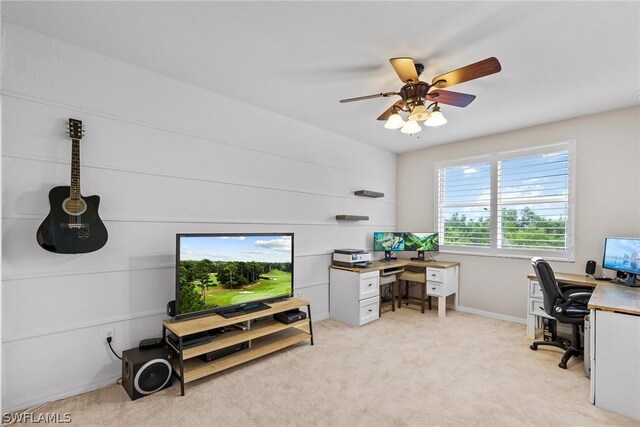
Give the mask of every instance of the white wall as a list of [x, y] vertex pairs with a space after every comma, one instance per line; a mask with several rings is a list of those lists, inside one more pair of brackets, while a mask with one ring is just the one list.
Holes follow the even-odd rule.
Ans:
[[[3, 28], [2, 137], [3, 239], [2, 243], [3, 399], [6, 411], [95, 388], [117, 380], [121, 364], [107, 350], [102, 332], [106, 327], [115, 328], [115, 348], [132, 348], [140, 339], [160, 335], [166, 301], [173, 299], [175, 232], [295, 232], [295, 294], [311, 300], [315, 320], [328, 316], [328, 266], [332, 249], [340, 247], [368, 247], [373, 230], [395, 228], [395, 155], [246, 104], [165, 77], [34, 33], [10, 23]], [[70, 142], [63, 131], [68, 116], [84, 120], [86, 136], [81, 143], [82, 193], [101, 195], [100, 213], [110, 235], [107, 245], [95, 253], [80, 255], [55, 255], [42, 250], [35, 241], [35, 231], [48, 212], [47, 190], [56, 185], [69, 185]], [[370, 222], [338, 223], [335, 214], [369, 214]], [[357, 198], [352, 191], [365, 188], [386, 193], [383, 199]]]
[[[2, 378], [1, 374], [2, 360], [2, 346], [0, 345], [0, 414], [4, 414], [3, 408], [4, 408], [1, 396], [2, 396]], [[2, 290], [3, 286], [0, 286], [0, 343], [2, 342], [2, 332], [3, 328], [1, 312], [2, 302]], [[2, 18], [2, 5], [0, 2], [0, 34], [2, 33], [4, 25], [4, 21]], [[0, 42], [0, 71], [3, 69], [4, 62], [3, 59], [3, 50]], [[2, 254], [2, 235], [0, 235], [0, 259]], [[0, 117], [2, 117], [2, 100], [0, 97]], [[2, 214], [0, 215], [0, 230], [3, 226]], [[0, 137], [0, 153], [2, 149], [2, 138]], [[0, 72], [0, 88], [2, 86], [2, 76]], [[2, 186], [2, 177], [0, 173], [0, 189]], [[2, 210], [2, 201], [0, 197], [0, 213]], [[0, 135], [2, 132], [2, 124], [0, 121]], [[0, 263], [0, 272], [1, 274], [2, 267]], [[1, 171], [1, 164], [0, 169]]]
[[[637, 161], [640, 155], [640, 109], [635, 107], [538, 126], [491, 136], [439, 146], [403, 154], [398, 156], [397, 217], [397, 230], [436, 230], [434, 187], [434, 162], [548, 144], [570, 140], [576, 140], [575, 263], [552, 263], [553, 268], [559, 271], [584, 274], [586, 260], [593, 259], [601, 265], [604, 236], [640, 236], [640, 175]], [[532, 272], [529, 260], [521, 259], [440, 254], [437, 259], [461, 261], [460, 297], [459, 304], [470, 309], [494, 313], [517, 320], [525, 318], [527, 292], [526, 275]], [[450, 123], [446, 126], [463, 126], [465, 123]]]

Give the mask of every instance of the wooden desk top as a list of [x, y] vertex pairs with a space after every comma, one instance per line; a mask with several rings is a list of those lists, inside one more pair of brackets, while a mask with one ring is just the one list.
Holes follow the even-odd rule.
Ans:
[[401, 269], [406, 266], [418, 267], [449, 268], [459, 266], [460, 262], [436, 261], [414, 261], [406, 259], [398, 259], [397, 261], [385, 262], [377, 261], [373, 261], [370, 266], [361, 268], [331, 265], [330, 268], [345, 270], [359, 273], [384, 270], [395, 269], [393, 268]]
[[[609, 281], [598, 281], [585, 275], [554, 272], [557, 281], [564, 284], [569, 284], [587, 286], [595, 288], [588, 304], [588, 309], [596, 309], [640, 315], [640, 288], [633, 288], [616, 284]], [[528, 274], [527, 277], [531, 280], [537, 280], [536, 274]]]
[[606, 286], [597, 286], [590, 299], [588, 305], [588, 309], [596, 309], [610, 311], [620, 312], [629, 314], [640, 315], [640, 288], [634, 288], [610, 283]]
[[[554, 272], [554, 275], [557, 281], [564, 284], [582, 285], [583, 286], [595, 287], [602, 284], [611, 284], [611, 282], [605, 281], [598, 281], [591, 277], [579, 274], [573, 274], [557, 272], [558, 273]], [[533, 273], [527, 275], [527, 278], [531, 280], [537, 280], [537, 276]]]

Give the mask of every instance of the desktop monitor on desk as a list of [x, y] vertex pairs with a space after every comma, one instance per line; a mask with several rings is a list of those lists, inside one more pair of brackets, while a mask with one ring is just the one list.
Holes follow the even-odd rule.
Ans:
[[629, 286], [639, 286], [636, 282], [636, 275], [640, 275], [640, 238], [629, 238], [607, 237], [605, 241], [602, 267], [607, 269], [614, 270], [620, 273], [626, 274], [626, 281], [618, 282], [619, 284], [623, 284]]
[[393, 252], [408, 251], [417, 251], [418, 257], [411, 260], [425, 260], [424, 256], [425, 252], [436, 252], [439, 250], [438, 233], [389, 232], [374, 232], [374, 251], [384, 251], [386, 256], [380, 261], [392, 261], [398, 259], [392, 256]]

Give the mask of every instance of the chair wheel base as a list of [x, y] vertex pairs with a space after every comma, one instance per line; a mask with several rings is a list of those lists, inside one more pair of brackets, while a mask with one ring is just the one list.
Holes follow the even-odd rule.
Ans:
[[531, 350], [536, 351], [537, 351], [537, 345], [533, 344], [531, 344], [530, 347]]
[[567, 364], [563, 362], [560, 362], [558, 365], [559, 367], [563, 369], [567, 369]]

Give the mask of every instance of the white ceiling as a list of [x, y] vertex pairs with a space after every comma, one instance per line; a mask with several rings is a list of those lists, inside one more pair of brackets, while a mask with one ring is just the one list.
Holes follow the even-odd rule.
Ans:
[[[2, 2], [4, 19], [36, 31], [293, 118], [396, 153], [485, 135], [638, 104], [640, 92], [640, 2], [47, 2]], [[396, 56], [410, 56], [427, 66], [421, 78], [429, 83], [434, 76], [494, 55], [502, 62], [502, 73], [454, 86], [451, 90], [478, 95], [476, 100], [465, 109], [444, 105], [442, 110], [450, 122], [439, 128], [428, 128], [413, 137], [383, 128], [383, 122], [374, 120], [396, 100], [384, 98], [339, 105], [338, 99], [398, 90], [402, 85], [387, 60]]]

